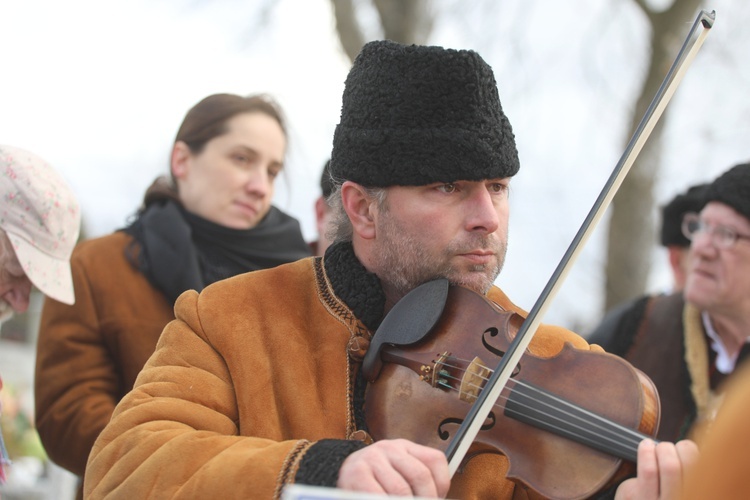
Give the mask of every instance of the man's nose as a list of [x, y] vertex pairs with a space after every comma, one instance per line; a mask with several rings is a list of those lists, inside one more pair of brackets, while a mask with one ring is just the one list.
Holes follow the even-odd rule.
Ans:
[[714, 259], [718, 254], [718, 248], [714, 242], [714, 236], [711, 231], [701, 231], [694, 234], [690, 246], [690, 255], [703, 259]]
[[499, 216], [491, 193], [486, 188], [476, 189], [476, 191], [471, 198], [471, 207], [467, 221], [468, 229], [472, 231], [482, 231], [490, 234], [496, 231], [499, 226]]

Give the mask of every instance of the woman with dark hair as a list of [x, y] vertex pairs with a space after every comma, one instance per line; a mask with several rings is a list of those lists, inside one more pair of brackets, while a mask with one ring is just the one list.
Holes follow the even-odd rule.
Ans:
[[268, 96], [259, 95], [245, 97], [220, 93], [203, 99], [186, 114], [171, 151], [171, 178], [159, 177], [146, 192], [143, 205], [128, 226], [106, 236], [82, 242], [76, 247], [71, 260], [76, 299], [73, 306], [49, 298], [45, 303], [40, 324], [35, 381], [36, 425], [49, 457], [56, 463], [82, 477], [91, 446], [112, 415], [115, 405], [130, 388], [153, 351], [164, 326], [173, 319], [173, 304], [181, 293], [192, 288], [199, 291], [214, 282], [250, 271], [272, 267], [308, 256], [312, 252], [302, 237], [298, 221], [271, 205], [275, 179], [283, 168], [287, 144], [287, 135], [281, 110]]

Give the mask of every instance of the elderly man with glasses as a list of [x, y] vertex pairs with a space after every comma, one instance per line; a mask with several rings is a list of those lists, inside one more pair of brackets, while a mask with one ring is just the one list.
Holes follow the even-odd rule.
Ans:
[[661, 400], [661, 422], [657, 439], [672, 441], [686, 437], [697, 438], [705, 423], [710, 422], [718, 406], [725, 380], [744, 362], [750, 359], [750, 163], [735, 165], [716, 179], [705, 189], [702, 207], [699, 213], [690, 212], [683, 216], [682, 233], [691, 243], [686, 283], [683, 291], [651, 298], [638, 319], [628, 318], [619, 324], [607, 350], [623, 357], [648, 375], [656, 384]]
[[621, 355], [628, 349], [632, 340], [633, 325], [639, 324], [652, 301], [657, 297], [683, 291], [688, 273], [690, 242], [682, 230], [683, 218], [686, 213], [700, 211], [704, 204], [704, 195], [709, 184], [699, 184], [690, 187], [684, 192], [678, 194], [661, 208], [661, 222], [659, 230], [659, 243], [665, 251], [668, 264], [672, 274], [672, 286], [667, 290], [645, 293], [629, 299], [608, 310], [599, 323], [586, 337], [590, 344], [597, 344], [609, 352]]

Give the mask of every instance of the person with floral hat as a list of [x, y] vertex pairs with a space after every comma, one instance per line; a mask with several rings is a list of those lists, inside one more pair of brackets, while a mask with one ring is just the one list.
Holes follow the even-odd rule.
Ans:
[[[79, 203], [63, 177], [44, 160], [35, 154], [21, 148], [0, 144], [0, 324], [16, 313], [23, 313], [28, 309], [32, 285], [48, 296], [67, 304], [73, 304], [75, 300], [74, 289], [70, 266], [70, 257], [79, 235], [81, 218]], [[5, 467], [10, 463], [0, 431], [0, 483], [5, 479]]]

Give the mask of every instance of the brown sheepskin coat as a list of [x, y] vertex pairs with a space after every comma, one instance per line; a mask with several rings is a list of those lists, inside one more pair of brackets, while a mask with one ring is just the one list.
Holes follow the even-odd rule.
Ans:
[[693, 473], [688, 476], [681, 500], [703, 500], [708, 498], [727, 499], [747, 498], [750, 491], [750, 427], [747, 423], [750, 412], [750, 364], [744, 364], [732, 378], [728, 379], [724, 400], [719, 407], [715, 421], [709, 426], [703, 429], [703, 433], [697, 437], [701, 455]]
[[[323, 439], [355, 439], [356, 426], [351, 391], [359, 364], [348, 353], [349, 347], [372, 334], [334, 292], [320, 258], [310, 258], [271, 269], [237, 276], [208, 286], [201, 294], [186, 291], [175, 304], [176, 319], [167, 325], [154, 353], [138, 377], [135, 387], [118, 405], [112, 419], [96, 441], [87, 465], [84, 491], [87, 498], [278, 498], [284, 485], [294, 482], [307, 453]], [[503, 456], [486, 454], [472, 460], [454, 479], [449, 498], [525, 498], [525, 492], [504, 478], [508, 463]], [[535, 355], [550, 356], [558, 353], [566, 342], [584, 350], [590, 348], [582, 338], [563, 328], [542, 325], [529, 348]], [[488, 296], [504, 308], [521, 312], [497, 287]]]
[[164, 326], [174, 318], [173, 307], [124, 256], [125, 248], [133, 239], [122, 231], [110, 235], [82, 242], [74, 250], [71, 261], [76, 301], [72, 307], [48, 298], [44, 305], [39, 331], [35, 383], [36, 425], [46, 452], [54, 462], [79, 475], [83, 475], [88, 456], [95, 439], [108, 422], [117, 403], [132, 387], [139, 372], [153, 352]]

